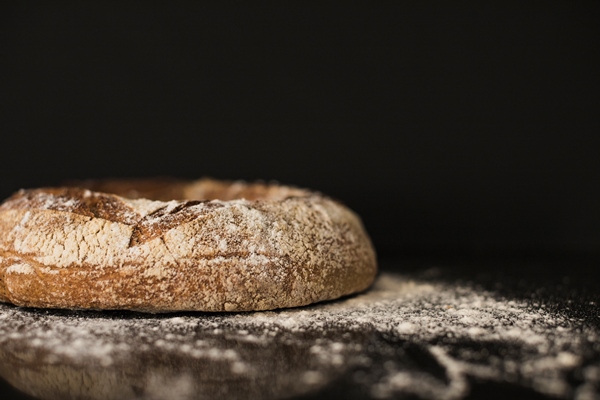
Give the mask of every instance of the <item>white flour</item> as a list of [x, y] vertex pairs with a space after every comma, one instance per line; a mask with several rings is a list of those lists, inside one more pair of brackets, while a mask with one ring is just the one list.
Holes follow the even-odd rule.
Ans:
[[[600, 362], [589, 357], [598, 353], [599, 332], [577, 320], [524, 301], [505, 299], [486, 291], [466, 286], [421, 282], [390, 273], [381, 275], [373, 289], [364, 294], [339, 301], [284, 311], [235, 314], [187, 314], [153, 316], [131, 313], [50, 312], [25, 310], [0, 304], [0, 373], [13, 384], [48, 398], [84, 393], [92, 398], [116, 398], [127, 395], [126, 388], [138, 385], [137, 398], [161, 398], [161, 390], [174, 398], [195, 399], [202, 393], [217, 398], [240, 398], [249, 397], [278, 398], [321, 390], [340, 380], [375, 398], [389, 398], [404, 393], [427, 399], [460, 399], [468, 394], [474, 380], [513, 384], [550, 396], [597, 400], [600, 381]], [[82, 370], [94, 377], [96, 384], [71, 383], [52, 386], [51, 380]], [[178, 393], [163, 390], [169, 385], [177, 385]], [[112, 388], [100, 387], [103, 381]]]

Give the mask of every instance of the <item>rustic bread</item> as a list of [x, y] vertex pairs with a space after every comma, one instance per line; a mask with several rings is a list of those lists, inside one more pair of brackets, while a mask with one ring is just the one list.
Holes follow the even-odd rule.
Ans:
[[373, 282], [377, 270], [374, 250], [358, 216], [339, 202], [307, 190], [273, 184], [215, 181], [210, 178], [192, 182], [161, 180], [81, 182], [73, 187], [45, 188], [19, 191], [0, 205], [0, 300], [21, 306], [78, 309], [125, 309], [149, 312], [161, 312], [187, 310], [208, 311], [247, 311], [299, 306], [335, 298], [364, 290]]

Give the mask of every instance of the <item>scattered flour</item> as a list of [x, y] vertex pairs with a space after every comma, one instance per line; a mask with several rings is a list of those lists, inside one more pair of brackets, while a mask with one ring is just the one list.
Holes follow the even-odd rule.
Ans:
[[[373, 398], [389, 398], [404, 395], [427, 399], [459, 399], [469, 395], [474, 380], [515, 385], [557, 398], [599, 399], [600, 363], [589, 354], [598, 354], [599, 332], [573, 318], [535, 306], [529, 302], [502, 298], [494, 293], [468, 286], [416, 281], [396, 274], [382, 274], [373, 288], [365, 294], [319, 305], [280, 311], [230, 314], [185, 314], [151, 316], [143, 314], [115, 312], [81, 312], [28, 310], [0, 304], [0, 374], [14, 385], [32, 394], [55, 398], [85, 394], [91, 398], [123, 398], [127, 396], [143, 399], [176, 398], [182, 399], [213, 398], [279, 398], [319, 391], [329, 385], [350, 386]], [[82, 374], [93, 380], [93, 384], [82, 378]], [[168, 387], [178, 387], [175, 393]]]

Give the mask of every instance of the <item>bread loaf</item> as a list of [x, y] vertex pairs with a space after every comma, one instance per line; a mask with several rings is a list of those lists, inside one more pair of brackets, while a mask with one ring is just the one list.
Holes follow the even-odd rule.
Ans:
[[307, 190], [273, 184], [215, 181], [210, 178], [191, 182], [158, 180], [81, 182], [75, 186], [21, 190], [0, 205], [0, 300], [21, 306], [76, 309], [124, 309], [151, 312], [184, 311], [247, 311], [299, 306], [335, 298], [364, 290], [373, 282], [377, 270], [374, 250], [358, 216], [342, 204], [327, 197]]

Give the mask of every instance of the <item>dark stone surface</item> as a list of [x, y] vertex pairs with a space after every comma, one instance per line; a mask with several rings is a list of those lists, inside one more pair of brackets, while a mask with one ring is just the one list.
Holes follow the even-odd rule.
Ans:
[[[21, 309], [10, 306], [0, 307], [0, 370], [2, 399], [86, 399], [117, 398], [154, 399], [245, 398], [268, 399], [288, 398], [303, 399], [339, 398], [352, 399], [391, 398], [444, 399], [567, 398], [600, 399], [600, 324], [597, 258], [573, 255], [539, 256], [429, 259], [390, 259], [381, 261], [383, 272], [374, 288], [362, 295], [297, 309], [263, 313], [227, 314], [188, 313], [153, 315], [125, 312], [93, 312]], [[7, 381], [23, 390], [15, 390]]]

